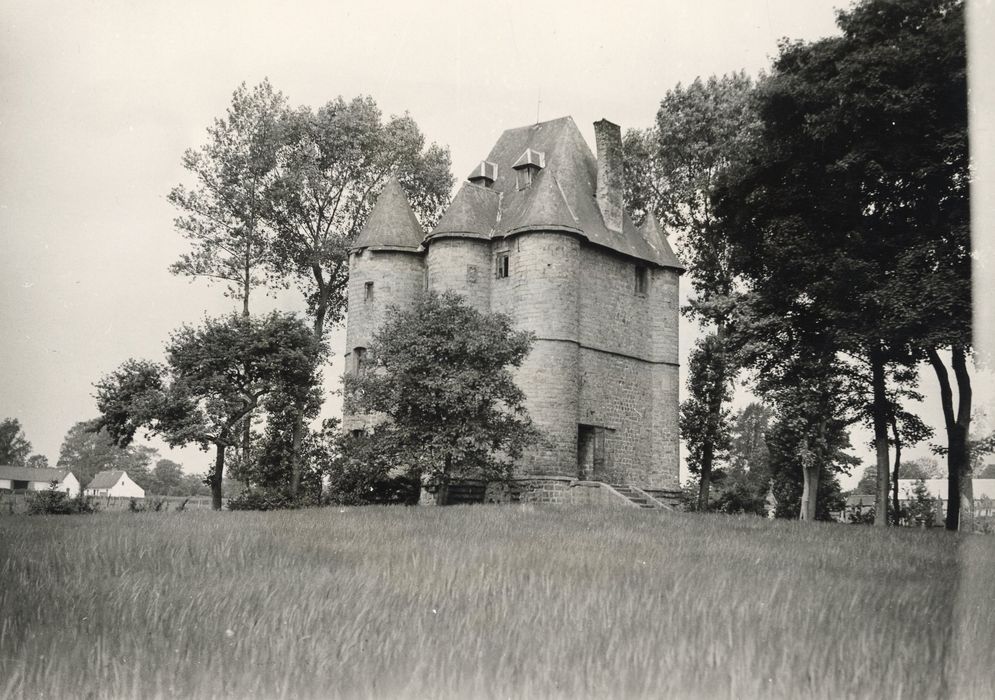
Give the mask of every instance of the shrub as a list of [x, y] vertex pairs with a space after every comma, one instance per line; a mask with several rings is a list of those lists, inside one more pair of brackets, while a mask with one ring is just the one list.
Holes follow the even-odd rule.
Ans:
[[296, 501], [288, 495], [275, 490], [259, 489], [248, 489], [227, 500], [228, 510], [249, 510], [264, 511], [297, 508], [305, 504], [300, 501]]
[[164, 510], [167, 502], [165, 498], [155, 498], [149, 497], [140, 502], [133, 498], [129, 502], [129, 512], [160, 512]]
[[358, 434], [360, 435], [341, 434], [337, 437], [335, 454], [326, 467], [326, 472], [329, 479], [329, 488], [325, 500], [334, 505], [399, 504], [409, 505], [417, 504], [420, 494], [420, 479], [408, 470], [399, 469], [399, 459], [390, 440], [377, 435]]
[[27, 512], [32, 515], [43, 514], [87, 514], [96, 512], [97, 508], [90, 498], [84, 497], [81, 493], [74, 498], [63, 492], [52, 490], [29, 493], [27, 501]]

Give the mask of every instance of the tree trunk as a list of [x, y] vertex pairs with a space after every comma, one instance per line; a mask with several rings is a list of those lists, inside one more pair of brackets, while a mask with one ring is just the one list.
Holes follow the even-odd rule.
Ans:
[[714, 453], [714, 442], [711, 435], [706, 435], [702, 449], [702, 460], [700, 468], [700, 473], [699, 490], [697, 504], [697, 510], [703, 512], [708, 510], [710, 491], [710, 477]]
[[892, 484], [892, 492], [893, 524], [897, 526], [901, 524], [900, 520], [899, 481], [901, 461], [901, 438], [898, 430], [896, 412], [898, 407], [894, 407], [894, 409], [891, 413], [890, 420], [895, 448], [895, 457]]
[[709, 398], [708, 405], [708, 413], [706, 420], [707, 429], [702, 446], [702, 462], [700, 472], [700, 479], [698, 501], [697, 507], [699, 511], [707, 511], [709, 506], [711, 473], [715, 456], [715, 445], [720, 429], [720, 425], [722, 418], [723, 398], [728, 380], [728, 368], [726, 362], [725, 345], [727, 333], [727, 325], [723, 320], [717, 323], [716, 336], [718, 351], [714, 359], [716, 373], [718, 377], [716, 386], [711, 387], [713, 392]]
[[218, 511], [222, 510], [222, 488], [224, 468], [225, 444], [218, 442], [216, 445], [216, 458], [213, 472], [211, 476], [212, 508]]
[[884, 356], [880, 348], [875, 348], [870, 355], [873, 397], [872, 402], [872, 417], [877, 469], [877, 487], [874, 526], [885, 527], [889, 524], [888, 519], [889, 481], [890, 466], [888, 439], [889, 406], [886, 392]]
[[814, 465], [803, 466], [803, 489], [799, 519], [803, 521], [814, 521], [816, 516], [816, 510], [820, 470], [819, 463]]
[[291, 476], [290, 491], [291, 497], [296, 501], [299, 495], [301, 476], [301, 450], [304, 428], [304, 419], [305, 409], [303, 405], [297, 405], [294, 411], [294, 420], [292, 428]]
[[955, 347], [952, 351], [952, 363], [957, 381], [959, 398], [957, 414], [954, 413], [952, 391], [946, 368], [935, 348], [927, 348], [927, 355], [940, 385], [940, 394], [948, 445], [947, 453], [948, 487], [945, 526], [947, 530], [958, 530], [960, 523], [961, 477], [969, 473], [970, 465], [968, 442], [972, 396], [972, 391], [963, 348]]

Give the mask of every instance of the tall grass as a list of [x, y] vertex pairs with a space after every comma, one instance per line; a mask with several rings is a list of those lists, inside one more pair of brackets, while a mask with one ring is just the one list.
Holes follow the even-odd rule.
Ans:
[[474, 507], [321, 509], [296, 512], [127, 514], [1, 519], [0, 529], [0, 698], [232, 697], [866, 697], [881, 698], [988, 697], [995, 683], [994, 539], [929, 532], [647, 512], [478, 506]]

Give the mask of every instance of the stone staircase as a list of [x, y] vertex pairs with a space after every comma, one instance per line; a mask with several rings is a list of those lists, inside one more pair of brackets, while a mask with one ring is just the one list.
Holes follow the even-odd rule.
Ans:
[[669, 506], [651, 496], [644, 491], [635, 487], [627, 485], [607, 484], [614, 490], [627, 499], [634, 505], [640, 508], [649, 509], [665, 509], [670, 510]]

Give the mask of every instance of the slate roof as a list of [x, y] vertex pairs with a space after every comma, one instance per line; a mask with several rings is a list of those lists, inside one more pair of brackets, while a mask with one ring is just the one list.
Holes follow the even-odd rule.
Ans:
[[424, 231], [415, 216], [404, 192], [396, 178], [392, 177], [385, 186], [378, 198], [377, 202], [366, 223], [350, 250], [369, 248], [385, 250], [393, 250], [416, 251], [420, 246], [424, 237]]
[[40, 482], [49, 483], [52, 481], [60, 481], [70, 473], [69, 469], [47, 468], [36, 468], [20, 466], [4, 465], [0, 467], [0, 479], [21, 481]]
[[[622, 233], [613, 232], [606, 227], [596, 199], [597, 161], [571, 117], [563, 118], [507, 130], [501, 136], [485, 160], [497, 164], [497, 177], [489, 189], [465, 182], [442, 219], [428, 237], [462, 236], [498, 238], [532, 230], [557, 230], [573, 232], [600, 246], [665, 267], [684, 270], [666, 239], [654, 225], [649, 232], [636, 228], [628, 215], [624, 215]], [[543, 154], [545, 167], [537, 172], [530, 187], [519, 191], [514, 165], [530, 149]]]
[[97, 473], [85, 489], [109, 489], [116, 485], [121, 477], [126, 472], [119, 470], [108, 470]]

